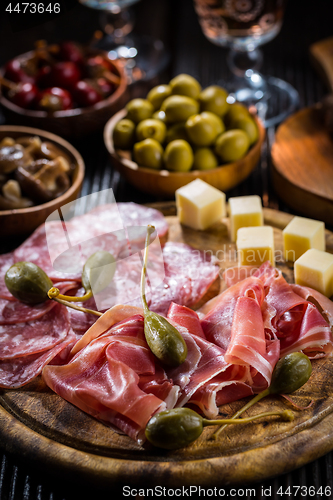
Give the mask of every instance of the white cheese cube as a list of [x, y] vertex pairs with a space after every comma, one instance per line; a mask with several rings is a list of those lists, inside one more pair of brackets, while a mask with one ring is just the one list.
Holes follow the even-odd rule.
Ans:
[[301, 285], [311, 287], [330, 298], [333, 294], [333, 254], [315, 249], [309, 249], [300, 257], [296, 261], [294, 265], [294, 273], [295, 283]]
[[260, 197], [256, 195], [249, 196], [233, 197], [229, 199], [230, 225], [230, 236], [232, 241], [236, 241], [237, 233], [238, 229], [244, 227], [263, 226], [263, 218], [262, 205]]
[[263, 226], [259, 227], [243, 227], [237, 230], [237, 243], [236, 243], [238, 254], [238, 261], [239, 265], [254, 265], [259, 266], [263, 263], [269, 260], [273, 266], [275, 266], [274, 249], [274, 235], [273, 228], [269, 226]]
[[200, 179], [197, 179], [175, 191], [176, 197], [177, 212], [180, 222], [185, 225], [195, 229], [204, 230], [218, 221], [226, 215], [226, 197], [224, 193], [210, 185]]
[[293, 218], [283, 231], [284, 255], [285, 260], [294, 262], [296, 260], [309, 249], [314, 248], [325, 252], [325, 227], [324, 222], [296, 216]]

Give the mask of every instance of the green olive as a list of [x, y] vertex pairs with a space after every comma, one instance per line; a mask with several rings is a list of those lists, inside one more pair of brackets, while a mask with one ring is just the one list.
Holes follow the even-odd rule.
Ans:
[[86, 292], [93, 289], [94, 294], [104, 290], [109, 285], [113, 278], [116, 269], [114, 256], [106, 251], [97, 251], [88, 258], [83, 268], [82, 277], [82, 284]]
[[188, 446], [200, 436], [203, 430], [203, 421], [202, 417], [192, 410], [187, 408], [175, 408], [177, 409], [163, 411], [152, 417], [147, 424], [145, 432], [146, 437], [150, 443], [157, 447], [172, 450]]
[[216, 130], [216, 126], [209, 117], [202, 116], [201, 114], [197, 114], [190, 117], [186, 122], [186, 131], [191, 142], [196, 146], [207, 146], [212, 145], [217, 135]]
[[165, 165], [168, 170], [181, 172], [185, 172], [190, 170], [192, 166], [193, 162], [193, 152], [191, 147], [189, 143], [185, 140], [179, 139], [171, 142], [167, 145], [165, 150], [163, 159]]
[[151, 102], [153, 106], [155, 111], [159, 109], [161, 106], [164, 100], [171, 95], [171, 86], [167, 84], [161, 84], [163, 85], [159, 85], [152, 88], [147, 95], [147, 100]]
[[297, 390], [307, 382], [312, 372], [312, 366], [308, 357], [303, 352], [293, 352], [280, 359], [276, 365], [273, 372], [271, 384], [269, 388], [269, 394], [288, 394]]
[[209, 111], [203, 111], [201, 114], [202, 117], [210, 121], [214, 126], [216, 130], [216, 136], [219, 135], [225, 131], [225, 126], [221, 118], [214, 113], [213, 113]]
[[166, 116], [164, 111], [158, 110], [153, 113], [152, 118], [155, 119], [162, 121], [164, 123], [166, 123]]
[[244, 115], [244, 117], [233, 120], [230, 126], [230, 128], [235, 129], [240, 129], [247, 133], [248, 136], [250, 141], [250, 145], [254, 144], [258, 139], [258, 129], [257, 125], [254, 120], [251, 116], [245, 117]]
[[166, 133], [166, 125], [162, 121], [151, 118], [142, 121], [137, 125], [136, 132], [137, 139], [140, 141], [148, 138], [152, 138], [156, 140], [161, 143], [164, 141]]
[[154, 109], [152, 103], [146, 99], [139, 98], [135, 98], [129, 102], [126, 106], [127, 114], [127, 118], [131, 120], [135, 123], [139, 123], [141, 121], [151, 117], [153, 113]]
[[197, 101], [192, 98], [187, 96], [176, 95], [172, 95], [164, 101], [162, 105], [161, 110], [165, 112], [167, 122], [171, 123], [176, 122], [186, 121], [190, 116], [199, 113], [199, 105]]
[[113, 137], [114, 147], [118, 149], [131, 149], [133, 145], [135, 137], [135, 124], [132, 120], [126, 119], [121, 119], [115, 126], [113, 133]]
[[202, 147], [197, 149], [194, 153], [193, 170], [208, 170], [216, 168], [218, 165], [218, 160], [213, 151], [208, 147]]
[[154, 139], [150, 138], [145, 139], [145, 140], [138, 142], [134, 145], [133, 155], [135, 160], [139, 165], [144, 167], [156, 169], [160, 169], [162, 165], [163, 153], [163, 149], [160, 143]]
[[20, 301], [30, 304], [37, 304], [46, 301], [48, 298], [47, 292], [53, 287], [53, 283], [44, 271], [34, 263], [26, 262], [17, 262], [8, 269], [5, 276], [5, 284], [12, 295]]
[[227, 91], [223, 88], [219, 86], [215, 85], [208, 87], [201, 92], [199, 96], [200, 107], [201, 111], [209, 111], [214, 113], [219, 116], [224, 116], [228, 110], [229, 106], [227, 99], [228, 95]]
[[178, 122], [168, 127], [166, 134], [165, 141], [167, 144], [172, 141], [177, 139], [188, 140], [188, 138], [185, 126], [185, 122]]
[[173, 95], [182, 95], [190, 97], [194, 99], [197, 99], [200, 93], [201, 89], [201, 85], [196, 79], [191, 76], [187, 74], [179, 74], [170, 81], [170, 85]]
[[215, 151], [224, 163], [236, 161], [244, 157], [248, 150], [250, 143], [248, 136], [243, 130], [234, 129], [223, 133], [217, 138], [215, 146]]
[[231, 127], [234, 121], [244, 117], [247, 118], [251, 115], [250, 114], [247, 108], [243, 105], [237, 102], [235, 103], [230, 105], [227, 113], [225, 117], [225, 122], [229, 128], [230, 127]]

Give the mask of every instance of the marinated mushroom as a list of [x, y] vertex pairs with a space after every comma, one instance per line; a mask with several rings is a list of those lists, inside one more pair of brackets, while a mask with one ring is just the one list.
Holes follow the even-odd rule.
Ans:
[[60, 156], [52, 161], [38, 160], [30, 165], [29, 169], [22, 168], [18, 168], [15, 175], [25, 192], [29, 193], [32, 198], [38, 202], [45, 202], [59, 196], [69, 188], [70, 182], [68, 175], [70, 169], [70, 165], [64, 157]]
[[23, 136], [16, 139], [9, 137], [3, 138], [0, 143], [0, 210], [20, 208], [25, 208], [35, 204], [47, 202], [63, 194], [70, 186], [73, 167], [70, 157], [56, 145], [48, 141], [43, 141], [37, 136]]
[[15, 144], [13, 145], [6, 145], [0, 148], [0, 173], [4, 174], [8, 174], [12, 172], [19, 167], [24, 167], [32, 161], [32, 158], [25, 148], [19, 144]]
[[0, 194], [0, 209], [5, 210], [9, 210], [17, 208], [25, 208], [29, 207], [33, 205], [33, 201], [30, 199], [22, 196], [21, 189], [19, 184], [16, 180], [10, 179], [2, 186], [2, 194]]

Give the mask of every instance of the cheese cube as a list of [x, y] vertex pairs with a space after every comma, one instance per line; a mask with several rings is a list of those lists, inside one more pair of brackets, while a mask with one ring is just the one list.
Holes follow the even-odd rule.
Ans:
[[301, 285], [311, 287], [329, 297], [333, 295], [333, 254], [315, 249], [309, 249], [300, 257], [296, 261], [294, 265], [294, 273], [295, 283]]
[[176, 201], [178, 217], [181, 223], [194, 229], [205, 230], [226, 215], [226, 197], [224, 193], [210, 185], [200, 179], [196, 179], [190, 183], [180, 188], [176, 192]]
[[309, 249], [314, 248], [325, 252], [325, 226], [323, 222], [301, 217], [294, 217], [283, 231], [284, 251], [284, 256], [285, 260], [294, 262], [296, 260]]
[[243, 227], [238, 230], [237, 235], [237, 243], [238, 259], [239, 265], [255, 265], [259, 266], [266, 261], [269, 260], [273, 266], [275, 266], [274, 249], [274, 235], [273, 228], [269, 226], [262, 226], [260, 227]]
[[231, 240], [236, 242], [237, 233], [238, 229], [242, 227], [263, 226], [263, 216], [261, 200], [259, 196], [252, 195], [250, 196], [233, 197], [229, 199], [230, 223], [230, 232]]

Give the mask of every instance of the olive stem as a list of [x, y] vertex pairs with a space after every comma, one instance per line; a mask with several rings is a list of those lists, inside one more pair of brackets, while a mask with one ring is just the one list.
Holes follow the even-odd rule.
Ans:
[[143, 308], [146, 315], [149, 311], [145, 293], [145, 281], [147, 269], [148, 255], [148, 249], [150, 241], [150, 237], [153, 232], [154, 232], [155, 228], [154, 226], [150, 225], [147, 226], [147, 231], [145, 243], [144, 261], [143, 264], [141, 276], [141, 292]]
[[75, 305], [64, 300], [60, 299], [57, 297], [53, 297], [52, 300], [54, 300], [59, 303], [71, 308], [85, 313], [89, 313], [94, 315], [97, 316], [102, 316], [103, 314], [101, 312], [85, 308]]
[[85, 295], [79, 297], [73, 296], [68, 296], [60, 294], [59, 288], [53, 287], [48, 291], [48, 295], [50, 299], [58, 298], [62, 300], [64, 300], [68, 302], [82, 302], [87, 300], [93, 296], [92, 291], [93, 290], [89, 290]]
[[204, 427], [211, 425], [217, 425], [222, 426], [220, 425], [237, 424], [248, 423], [252, 421], [260, 418], [264, 418], [270, 416], [280, 416], [283, 420], [288, 421], [292, 421], [294, 418], [294, 414], [289, 410], [285, 410], [283, 411], [275, 411], [265, 412], [255, 415], [251, 417], [241, 418], [235, 418], [234, 416], [229, 419], [223, 419], [215, 420], [203, 419], [202, 423]]
[[[263, 398], [270, 394], [269, 388], [265, 390], [258, 394], [245, 405], [237, 412], [232, 416], [230, 420], [236, 419], [244, 412], [252, 406]], [[226, 423], [216, 431], [214, 433], [211, 437], [210, 439], [215, 440], [216, 440], [218, 436], [227, 425], [230, 422]]]

